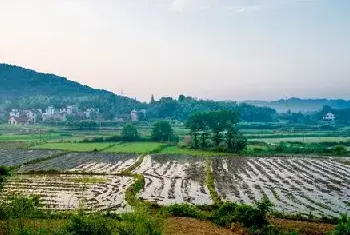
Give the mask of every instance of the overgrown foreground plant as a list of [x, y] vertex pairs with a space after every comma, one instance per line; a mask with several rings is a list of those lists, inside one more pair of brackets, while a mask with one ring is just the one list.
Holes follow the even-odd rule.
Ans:
[[336, 227], [335, 228], [334, 232], [331, 234], [336, 235], [350, 235], [350, 217], [347, 216], [347, 214], [343, 214], [340, 219]]
[[[99, 213], [87, 214], [82, 211], [69, 215], [66, 220], [56, 220], [51, 217], [49, 212], [45, 212], [39, 208], [39, 201], [37, 197], [16, 197], [7, 202], [2, 202], [0, 206], [0, 219], [6, 223], [1, 225], [0, 234], [4, 230], [4, 234], [15, 235], [161, 235], [163, 228], [163, 217], [152, 214], [149, 208], [143, 205], [136, 208], [134, 212], [117, 215], [108, 213], [106, 214]], [[48, 226], [48, 224], [53, 224], [53, 227]], [[37, 218], [45, 218], [42, 220]]]

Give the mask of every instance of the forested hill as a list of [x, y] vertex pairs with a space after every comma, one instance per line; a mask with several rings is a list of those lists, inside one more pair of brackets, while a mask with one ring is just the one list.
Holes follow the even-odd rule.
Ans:
[[334, 109], [345, 109], [350, 108], [350, 100], [336, 99], [338, 100], [320, 99], [307, 99], [293, 98], [288, 99], [283, 99], [275, 101], [243, 101], [246, 103], [262, 107], [269, 107], [274, 109], [278, 112], [286, 112], [289, 110], [293, 112], [310, 112], [317, 111], [321, 110], [323, 106], [329, 106]]
[[27, 69], [17, 66], [5, 64], [0, 64], [0, 104], [4, 101], [10, 101], [9, 108], [20, 108], [24, 109], [31, 108], [45, 108], [50, 105], [52, 105], [58, 108], [71, 104], [77, 104], [82, 108], [92, 108], [90, 107], [100, 108], [105, 118], [109, 119], [113, 118], [116, 114], [129, 113], [132, 109], [143, 108], [145, 104], [130, 98], [116, 95], [105, 90], [94, 89], [88, 86], [79, 84], [78, 82], [71, 81], [66, 78], [57, 76], [53, 74], [40, 73], [33, 70]]
[[19, 97], [37, 96], [39, 95], [43, 96], [70, 97], [74, 97], [96, 95], [111, 95], [113, 93], [103, 90], [94, 89], [88, 86], [82, 85], [76, 82], [68, 80], [67, 78], [57, 76], [53, 74], [40, 73], [33, 70], [27, 69], [21, 67], [5, 64], [0, 64], [0, 97], [4, 99], [11, 99]]
[[42, 73], [16, 66], [4, 64], [0, 64], [0, 105], [5, 105], [5, 112], [12, 108], [29, 109], [44, 109], [51, 105], [56, 108], [60, 108], [67, 105], [76, 104], [82, 109], [91, 108], [99, 108], [105, 120], [113, 120], [116, 116], [129, 114], [132, 109], [146, 109], [147, 113], [147, 120], [162, 119], [169, 119], [185, 121], [189, 115], [195, 112], [200, 112], [222, 110], [229, 110], [239, 112], [243, 120], [255, 122], [262, 121], [273, 121], [276, 113], [274, 109], [244, 104], [238, 104], [234, 102], [203, 100], [198, 99], [181, 95], [176, 99], [165, 97], [159, 99], [148, 104], [140, 102], [134, 99], [117, 95], [108, 91], [95, 89], [55, 75]]

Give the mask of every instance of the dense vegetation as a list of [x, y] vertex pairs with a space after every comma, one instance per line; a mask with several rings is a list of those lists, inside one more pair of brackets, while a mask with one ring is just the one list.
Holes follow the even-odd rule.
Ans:
[[44, 109], [51, 105], [60, 108], [66, 105], [78, 104], [80, 108], [84, 109], [93, 107], [100, 108], [105, 118], [111, 118], [118, 113], [129, 113], [132, 109], [143, 107], [143, 104], [133, 99], [116, 95], [110, 92], [103, 90], [94, 89], [69, 80], [65, 78], [50, 74], [39, 73], [35, 71], [15, 66], [4, 64], [0, 64], [0, 104], [7, 100], [11, 101], [7, 108], [17, 108], [28, 109], [39, 108]]
[[147, 116], [152, 119], [159, 119], [168, 118], [185, 121], [192, 113], [225, 110], [241, 113], [241, 119], [245, 121], [252, 122], [258, 121], [263, 122], [270, 122], [274, 120], [275, 110], [269, 108], [263, 107], [259, 107], [251, 105], [245, 104], [237, 104], [236, 102], [228, 101], [222, 101], [202, 100], [191, 97], [187, 97], [180, 95], [177, 100], [170, 97], [163, 97], [158, 101], [152, 100], [147, 110]]
[[206, 149], [213, 149], [217, 151], [237, 153], [241, 151], [245, 148], [247, 144], [247, 140], [238, 130], [236, 126], [239, 120], [239, 114], [231, 111], [223, 111], [205, 112], [200, 112], [192, 114], [187, 121], [186, 125], [191, 131], [192, 138], [193, 142], [193, 148], [197, 149], [200, 148], [203, 150]]
[[289, 99], [282, 99], [275, 101], [244, 101], [247, 103], [263, 107], [269, 107], [283, 113], [289, 110], [293, 112], [311, 112], [320, 110], [324, 106], [330, 106], [335, 109], [343, 109], [350, 108], [350, 101], [341, 99], [332, 100], [324, 99], [302, 99], [293, 97]]

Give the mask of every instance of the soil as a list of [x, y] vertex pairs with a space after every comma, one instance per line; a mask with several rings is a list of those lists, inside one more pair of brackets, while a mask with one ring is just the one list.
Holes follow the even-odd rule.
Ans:
[[[185, 235], [189, 234], [194, 235], [247, 235], [247, 231], [240, 226], [236, 224], [232, 225], [231, 229], [220, 227], [215, 225], [209, 221], [202, 221], [192, 218], [185, 218], [173, 217], [167, 219], [165, 224], [164, 235]], [[334, 225], [325, 223], [319, 223], [303, 221], [298, 221], [282, 219], [270, 219], [271, 223], [280, 228], [289, 231], [299, 231], [299, 235], [326, 235], [330, 231], [334, 230]]]
[[233, 233], [230, 229], [226, 228], [218, 227], [209, 221], [202, 221], [192, 218], [185, 218], [173, 217], [167, 219], [165, 224], [164, 235], [231, 235], [236, 234], [238, 235], [240, 233]]
[[325, 235], [329, 232], [333, 230], [334, 230], [335, 225], [324, 223], [319, 223], [303, 221], [298, 221], [282, 219], [270, 219], [270, 222], [276, 226], [282, 228], [289, 230], [294, 230], [299, 231], [299, 235]]

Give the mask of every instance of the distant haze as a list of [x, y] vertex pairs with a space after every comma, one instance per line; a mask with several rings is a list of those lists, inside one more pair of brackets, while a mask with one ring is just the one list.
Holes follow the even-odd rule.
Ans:
[[350, 99], [350, 1], [342, 0], [29, 0], [2, 0], [0, 7], [0, 62], [18, 65], [44, 72], [54, 73], [96, 88], [101, 88], [119, 93], [145, 101], [149, 100], [152, 93], [157, 97], [164, 96], [176, 96], [182, 94], [217, 100], [271, 100], [293, 96], [307, 98], [323, 97]]

